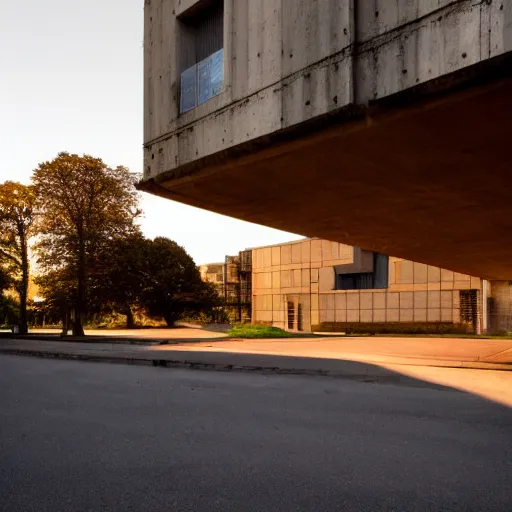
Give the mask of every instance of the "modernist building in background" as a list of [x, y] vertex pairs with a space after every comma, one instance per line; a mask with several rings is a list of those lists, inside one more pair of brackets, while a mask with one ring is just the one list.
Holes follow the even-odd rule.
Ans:
[[[499, 330], [512, 331], [510, 304], [510, 286], [459, 273], [420, 263], [380, 254], [331, 241], [318, 239], [305, 239], [284, 244], [248, 249], [235, 256], [227, 256], [225, 262], [202, 265], [199, 269], [204, 280], [215, 284], [221, 297], [225, 298], [227, 311], [232, 322], [249, 322], [270, 324], [288, 330], [307, 332], [319, 327], [323, 329], [329, 324], [337, 324], [336, 329], [348, 324], [450, 324], [480, 333]], [[369, 332], [373, 326], [365, 325]]]
[[251, 321], [252, 311], [251, 303], [252, 297], [252, 250], [241, 251], [237, 256], [226, 256], [224, 263], [214, 263], [201, 265], [199, 269], [201, 276], [204, 281], [212, 283], [216, 288], [219, 294], [224, 300], [225, 309], [232, 323], [245, 323]]
[[478, 278], [419, 263], [362, 250], [358, 248], [321, 239], [308, 239], [281, 245], [253, 249], [253, 321], [269, 323], [281, 328], [302, 331], [308, 331], [322, 323], [441, 323], [466, 324], [469, 329], [480, 332], [487, 329], [487, 311], [488, 283]]

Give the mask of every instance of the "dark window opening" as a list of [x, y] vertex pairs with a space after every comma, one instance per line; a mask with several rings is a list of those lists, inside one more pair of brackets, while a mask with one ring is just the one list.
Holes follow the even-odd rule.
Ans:
[[374, 255], [373, 268], [373, 272], [357, 273], [337, 273], [336, 278], [336, 290], [354, 290], [377, 289], [384, 289], [388, 288], [389, 274], [389, 256], [376, 253]]
[[472, 326], [476, 331], [478, 319], [478, 290], [460, 290], [460, 318], [462, 323], [468, 324]]
[[288, 325], [288, 329], [292, 330], [294, 329], [295, 321], [295, 309], [294, 302], [292, 301], [288, 301], [287, 306]]
[[181, 28], [180, 32], [181, 64], [180, 113], [184, 113], [207, 101], [221, 92], [224, 84], [224, 4], [222, 0], [208, 2], [196, 9], [194, 13], [188, 16], [180, 18]]
[[297, 318], [297, 329], [298, 331], [302, 331], [304, 330], [303, 323], [303, 308], [302, 304], [299, 303], [298, 305]]

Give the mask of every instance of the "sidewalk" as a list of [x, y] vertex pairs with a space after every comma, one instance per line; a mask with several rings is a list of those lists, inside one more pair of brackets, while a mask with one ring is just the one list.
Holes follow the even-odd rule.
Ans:
[[130, 364], [141, 364], [221, 370], [237, 370], [326, 375], [369, 375], [370, 370], [379, 376], [379, 366], [390, 365], [512, 371], [512, 340], [457, 339], [443, 338], [311, 338], [268, 340], [224, 340], [214, 333], [207, 333], [202, 337], [190, 331], [190, 337], [184, 336], [181, 329], [176, 332], [179, 338], [166, 340], [172, 344], [151, 344], [137, 345], [105, 342], [105, 337], [92, 343], [27, 339], [0, 339], [0, 353]]

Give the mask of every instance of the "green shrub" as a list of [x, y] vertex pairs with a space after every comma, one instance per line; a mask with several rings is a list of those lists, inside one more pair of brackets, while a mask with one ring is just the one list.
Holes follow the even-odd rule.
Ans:
[[242, 324], [233, 326], [228, 333], [228, 337], [247, 338], [285, 338], [294, 337], [294, 334], [288, 332], [276, 327], [259, 324]]
[[368, 323], [348, 323], [327, 322], [312, 326], [313, 332], [336, 332], [348, 334], [406, 334], [410, 335], [427, 334], [435, 335], [456, 334], [473, 334], [474, 330], [471, 325], [463, 324], [445, 323], [441, 322], [437, 323], [408, 322]]

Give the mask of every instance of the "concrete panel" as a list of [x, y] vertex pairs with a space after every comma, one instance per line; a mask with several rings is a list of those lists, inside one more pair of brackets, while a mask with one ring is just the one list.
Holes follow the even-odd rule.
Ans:
[[311, 262], [311, 241], [307, 240], [309, 241], [302, 242], [301, 247], [301, 253], [302, 251], [301, 259], [302, 263], [306, 263], [307, 264]]
[[480, 289], [482, 285], [482, 280], [479, 278], [475, 277], [471, 277], [470, 285], [471, 289]]
[[400, 306], [400, 294], [398, 293], [387, 293], [386, 296], [387, 304], [387, 308], [392, 309], [398, 309]]
[[484, 11], [487, 6], [487, 13], [489, 17], [488, 26], [489, 41], [488, 56], [493, 57], [512, 50], [512, 4], [507, 0], [494, 0], [491, 2], [482, 2], [482, 8]]
[[277, 289], [281, 288], [281, 272], [279, 271], [275, 271], [273, 272], [272, 273], [272, 288]]
[[321, 292], [328, 291], [335, 289], [335, 275], [333, 267], [324, 267], [319, 269], [319, 289]]
[[290, 245], [283, 245], [281, 248], [281, 263], [284, 265], [292, 263], [292, 246]]
[[428, 291], [428, 308], [435, 308], [439, 309], [441, 306], [441, 292], [439, 291]]
[[326, 262], [330, 262], [331, 258], [331, 242], [328, 240], [321, 240], [322, 261], [324, 265], [329, 263]]
[[311, 280], [310, 270], [308, 269], [302, 269], [302, 286], [305, 287], [309, 287]]
[[414, 309], [414, 321], [417, 322], [426, 322], [427, 320], [427, 309]]
[[361, 292], [360, 295], [360, 309], [363, 310], [369, 310], [373, 309], [373, 293], [371, 292]]
[[369, 323], [373, 322], [373, 311], [371, 310], [361, 310], [360, 313], [360, 321], [362, 322]]
[[311, 309], [314, 310], [319, 310], [319, 296], [316, 294], [312, 294], [311, 297]]
[[441, 270], [441, 281], [444, 282], [448, 282], [453, 283], [454, 279], [454, 272], [448, 270], [442, 269]]
[[417, 291], [419, 292], [414, 292], [414, 308], [417, 309], [426, 309], [427, 307], [427, 293], [429, 292], [423, 291]]
[[288, 288], [292, 286], [292, 271], [286, 270], [282, 271], [281, 270], [281, 275], [280, 280], [281, 284], [281, 288]]
[[452, 291], [441, 291], [441, 308], [447, 310], [451, 310], [453, 307], [453, 295]]
[[347, 308], [347, 295], [344, 293], [339, 293], [335, 294], [335, 309], [338, 311], [345, 311]]
[[440, 267], [428, 266], [428, 282], [431, 283], [440, 283], [441, 279], [441, 271]]
[[428, 280], [428, 266], [424, 264], [415, 262], [413, 266], [414, 268], [414, 284], [426, 284]]
[[339, 256], [340, 260], [342, 260], [344, 264], [348, 264], [353, 262], [354, 252], [354, 248], [351, 246], [343, 244], [339, 244]]
[[389, 322], [399, 322], [400, 320], [400, 310], [398, 309], [387, 309], [386, 312], [386, 321]]
[[357, 30], [359, 40], [363, 42], [385, 33], [390, 32], [410, 23], [421, 17], [437, 12], [441, 8], [446, 6], [453, 2], [452, 0], [374, 0], [370, 2], [366, 1], [361, 1], [357, 2], [358, 11]]
[[303, 0], [283, 0], [282, 4], [283, 42], [283, 75], [295, 73], [325, 58], [336, 54], [351, 44], [351, 19], [350, 2], [346, 0], [338, 0], [334, 2], [327, 0], [322, 0], [307, 2]]
[[442, 309], [439, 308], [435, 309], [428, 309], [427, 316], [427, 321], [430, 322], [440, 322], [441, 320], [441, 310]]
[[272, 266], [272, 249], [269, 247], [263, 250], [263, 268], [267, 268]]
[[396, 280], [397, 284], [414, 284], [414, 262], [405, 260], [400, 262], [396, 262], [395, 266]]
[[400, 308], [401, 310], [406, 309], [412, 309], [414, 306], [414, 292], [401, 292], [400, 295]]
[[347, 322], [359, 322], [360, 320], [360, 314], [359, 310], [347, 310]]
[[321, 294], [319, 297], [319, 306], [320, 310], [334, 310], [335, 304], [334, 298], [334, 294]]
[[[293, 273], [293, 286], [296, 287], [302, 287], [302, 272], [300, 269], [296, 269], [292, 271]], [[308, 284], [309, 286], [309, 281], [305, 284]]]
[[294, 263], [301, 263], [302, 259], [302, 255], [301, 244], [292, 244], [291, 247], [292, 254], [291, 257], [291, 262]]
[[272, 311], [261, 311], [259, 312], [258, 313], [258, 320], [261, 322], [266, 322], [264, 323], [271, 322], [273, 318]]
[[414, 310], [412, 309], [400, 309], [400, 322], [413, 322], [414, 318], [413, 314]]
[[321, 262], [322, 260], [322, 241], [320, 240], [312, 240], [311, 243], [311, 261], [314, 262]]
[[373, 321], [376, 322], [386, 322], [386, 310], [382, 309], [376, 309], [378, 310], [373, 310]]
[[272, 265], [275, 266], [279, 266], [281, 263], [281, 247], [277, 246], [279, 247], [272, 247]]
[[279, 294], [278, 296], [277, 294], [272, 296], [272, 300], [273, 308], [274, 312], [284, 312], [285, 310], [285, 303], [284, 296]]
[[347, 310], [358, 310], [359, 312], [360, 306], [360, 300], [359, 302], [360, 297], [358, 293], [350, 293], [346, 295], [347, 305]]
[[379, 293], [381, 292], [374, 292], [373, 295], [373, 308], [376, 310], [381, 309], [385, 309], [386, 307], [386, 294], [385, 292]]
[[318, 283], [319, 279], [319, 270], [317, 269], [311, 269], [311, 283]]
[[454, 281], [457, 282], [470, 282], [470, 276], [456, 272], [454, 274]]
[[347, 312], [345, 309], [341, 310], [342, 309], [338, 310], [338, 308], [335, 312], [335, 321], [341, 323], [343, 323], [347, 321]]

